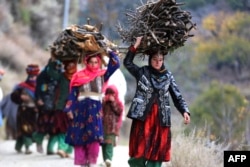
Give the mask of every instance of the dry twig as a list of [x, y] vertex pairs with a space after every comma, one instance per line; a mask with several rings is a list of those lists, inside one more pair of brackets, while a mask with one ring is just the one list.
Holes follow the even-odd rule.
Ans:
[[126, 29], [119, 24], [116, 26], [118, 33], [124, 42], [133, 43], [137, 36], [143, 36], [143, 43], [138, 49], [139, 53], [147, 54], [149, 50], [156, 49], [160, 49], [166, 54], [184, 45], [188, 38], [194, 36], [190, 34], [191, 30], [196, 28], [196, 24], [191, 21], [192, 16], [191, 16], [190, 12], [184, 11], [179, 7], [185, 3], [178, 3], [174, 0], [158, 0], [154, 2], [150, 1], [140, 6], [134, 11], [129, 11], [126, 14], [129, 27]]

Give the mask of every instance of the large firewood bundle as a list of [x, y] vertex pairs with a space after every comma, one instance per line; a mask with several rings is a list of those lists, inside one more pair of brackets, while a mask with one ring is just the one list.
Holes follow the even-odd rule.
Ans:
[[67, 60], [75, 59], [79, 60], [83, 58], [85, 55], [89, 55], [99, 53], [102, 55], [106, 55], [105, 48], [108, 47], [113, 47], [114, 44], [111, 42], [103, 35], [100, 32], [95, 26], [92, 26], [88, 24], [82, 26], [76, 25], [72, 25], [64, 30], [59, 34], [57, 38], [50, 47], [51, 52], [54, 57], [62, 61]]
[[195, 28], [196, 25], [191, 21], [192, 16], [191, 16], [190, 12], [184, 11], [179, 7], [185, 3], [178, 3], [174, 0], [158, 0], [153, 2], [149, 1], [145, 4], [139, 7], [134, 11], [129, 11], [126, 13], [128, 24], [128, 26], [125, 30], [119, 23], [117, 26], [117, 30], [120, 36], [124, 42], [133, 43], [138, 36], [143, 36], [143, 40], [142, 43], [138, 49], [138, 53], [139, 52], [146, 54], [151, 50], [160, 49], [166, 54], [173, 51], [179, 47], [183, 46], [189, 37], [194, 36], [190, 34], [190, 31]]

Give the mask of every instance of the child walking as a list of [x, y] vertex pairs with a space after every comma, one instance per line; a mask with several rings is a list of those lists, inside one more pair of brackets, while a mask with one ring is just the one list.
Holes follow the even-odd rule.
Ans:
[[119, 97], [118, 91], [115, 85], [112, 85], [108, 86], [105, 92], [105, 96], [104, 96], [102, 105], [103, 109], [103, 123], [104, 137], [104, 141], [101, 146], [102, 146], [102, 153], [104, 162], [107, 167], [110, 167], [112, 162], [114, 145], [115, 147], [117, 143], [116, 139], [119, 135], [120, 127], [121, 129], [122, 118], [122, 114], [124, 106]]

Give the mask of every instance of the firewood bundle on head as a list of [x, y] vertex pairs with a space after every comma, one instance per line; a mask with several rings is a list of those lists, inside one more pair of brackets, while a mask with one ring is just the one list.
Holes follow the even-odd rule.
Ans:
[[194, 36], [189, 33], [196, 26], [191, 20], [191, 16], [190, 12], [184, 11], [180, 7], [184, 3], [178, 3], [174, 0], [159, 0], [152, 2], [152, 0], [139, 7], [134, 11], [130, 11], [126, 14], [129, 28], [125, 29], [120, 25], [117, 25], [117, 30], [120, 36], [124, 42], [133, 43], [138, 36], [143, 36], [143, 40], [142, 43], [136, 51], [140, 53], [147, 54], [152, 50], [156, 50], [160, 49], [165, 54], [173, 51], [179, 47], [184, 46], [184, 44], [188, 38]]
[[51, 55], [57, 59], [61, 60], [62, 61], [75, 59], [80, 60], [86, 55], [98, 54], [105, 55], [107, 56], [106, 51], [106, 47], [112, 47], [113, 43], [108, 40], [105, 36], [101, 34], [99, 30], [94, 26], [88, 24], [82, 26], [76, 25], [72, 25], [61, 32], [57, 38], [50, 47]]

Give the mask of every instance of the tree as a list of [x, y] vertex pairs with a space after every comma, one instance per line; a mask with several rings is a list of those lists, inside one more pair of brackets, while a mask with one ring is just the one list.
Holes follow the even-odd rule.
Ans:
[[249, 39], [250, 37], [250, 33], [249, 29], [250, 23], [250, 17], [248, 13], [240, 12], [233, 14], [227, 14], [222, 12], [217, 14], [212, 14], [204, 18], [202, 25], [207, 32], [210, 32], [210, 35], [204, 36], [197, 40], [196, 54], [193, 58], [193, 63], [194, 63], [203, 67], [208, 67], [203, 69], [205, 71], [209, 69], [220, 70], [224, 68], [230, 69], [234, 73], [236, 78], [240, 78], [243, 70], [249, 71], [250, 67], [250, 60], [249, 56], [250, 48], [249, 49], [250, 43]]
[[232, 9], [237, 10], [246, 10], [246, 11], [250, 9], [250, 1], [248, 0], [240, 0], [242, 1], [236, 0], [227, 0], [227, 2], [231, 7]]
[[246, 122], [248, 120], [249, 116], [247, 107], [249, 102], [247, 100], [240, 92], [235, 86], [227, 84], [221, 84], [215, 81], [213, 81], [208, 89], [203, 92], [192, 105], [190, 110], [192, 111], [192, 119], [197, 126], [202, 125], [206, 125], [210, 130], [212, 135], [216, 136], [217, 139], [222, 142], [226, 142], [230, 143], [234, 145], [242, 142], [242, 136], [245, 132]]

